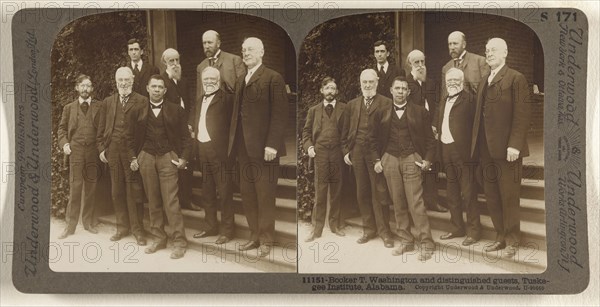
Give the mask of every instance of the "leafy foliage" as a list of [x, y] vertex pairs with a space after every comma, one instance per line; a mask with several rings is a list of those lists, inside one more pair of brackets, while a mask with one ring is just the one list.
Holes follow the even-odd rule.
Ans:
[[[58, 145], [57, 131], [63, 108], [67, 104], [77, 98], [74, 82], [78, 75], [85, 74], [91, 77], [94, 88], [93, 98], [101, 100], [116, 91], [114, 80], [114, 73], [118, 67], [126, 65], [128, 58], [126, 45], [129, 38], [137, 38], [145, 47], [148, 40], [145, 13], [141, 11], [127, 11], [92, 15], [80, 18], [66, 25], [58, 35], [53, 46], [51, 58], [52, 104], [52, 203], [51, 214], [56, 217], [64, 218], [69, 193], [68, 164], [63, 162], [64, 156]], [[144, 55], [148, 56], [148, 49]]]
[[[298, 106], [298, 165], [298, 195], [299, 219], [309, 220], [314, 202], [314, 174], [308, 167], [308, 157], [301, 145], [301, 133], [308, 109], [322, 99], [319, 89], [321, 80], [326, 76], [330, 76], [335, 79], [339, 90], [338, 101], [347, 102], [360, 94], [359, 77], [361, 71], [374, 65], [373, 43], [378, 40], [384, 40], [391, 43], [395, 38], [393, 13], [383, 13], [379, 14], [366, 14], [349, 16], [331, 20], [319, 25], [310, 32], [305, 39], [299, 55], [299, 87], [301, 91]], [[394, 53], [393, 44], [388, 45], [389, 52]]]

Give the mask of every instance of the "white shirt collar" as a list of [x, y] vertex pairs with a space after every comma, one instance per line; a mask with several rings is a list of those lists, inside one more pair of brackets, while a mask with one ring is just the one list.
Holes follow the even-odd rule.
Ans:
[[458, 58], [459, 61], [462, 61], [463, 60], [466, 53], [466, 49], [465, 49]]
[[505, 63], [502, 64], [495, 69], [492, 69], [490, 73], [490, 75], [494, 75], [495, 76], [499, 71], [500, 70], [505, 66]]
[[218, 59], [219, 56], [221, 52], [220, 48], [215, 54], [213, 57], [214, 59]]
[[155, 103], [150, 100], [149, 100], [152, 105], [157, 106], [161, 105], [164, 101], [164, 99], [162, 100], [158, 103]]
[[336, 100], [334, 99], [333, 101], [329, 102], [328, 102], [325, 100], [323, 100], [323, 105], [326, 106], [329, 104], [333, 105], [331, 106], [335, 108], [336, 104]]
[[[137, 62], [138, 68], [141, 71], [143, 64], [143, 62], [141, 58], [138, 63]], [[132, 60], [131, 63], [131, 67], [132, 69], [135, 68], [136, 62], [135, 64]]]
[[257, 65], [253, 68], [248, 70], [247, 75], [250, 75], [255, 73], [258, 68], [263, 64], [261, 63]]
[[87, 104], [91, 104], [91, 97], [87, 97], [89, 98], [86, 100], [85, 100], [81, 97], [79, 97], [79, 102], [81, 105], [84, 101], [87, 102], [89, 103]]
[[389, 61], [387, 61], [383, 64], [381, 64], [377, 63], [377, 68], [378, 72], [380, 70], [380, 66], [383, 66], [384, 72], [385, 70], [386, 74], [389, 66]]

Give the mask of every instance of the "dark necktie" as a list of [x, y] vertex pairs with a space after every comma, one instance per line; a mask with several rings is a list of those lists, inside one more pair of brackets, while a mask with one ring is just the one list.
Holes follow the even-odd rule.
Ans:
[[457, 68], [459, 67], [461, 59], [460, 61], [460, 58], [456, 58], [455, 60], [454, 58], [454, 67]]
[[394, 107], [395, 111], [403, 111], [405, 110], [407, 105], [405, 104], [401, 107], [398, 106], [394, 104]]
[[369, 110], [371, 105], [372, 105], [374, 98], [372, 97], [365, 97], [365, 99], [366, 109]]
[[134, 67], [133, 71], [135, 76], [137, 76], [139, 73], [140, 72], [138, 68], [138, 64], [135, 64]]
[[120, 96], [121, 98], [121, 103], [123, 108], [124, 108], [128, 100], [129, 96]]
[[448, 101], [454, 98], [455, 97], [456, 97], [461, 93], [459, 92], [453, 95], [449, 95], [447, 99], [447, 101]]
[[87, 114], [87, 113], [89, 106], [88, 102], [86, 101], [84, 101], [81, 105], [82, 112], [85, 114]]
[[379, 71], [380, 75], [385, 75], [385, 73], [383, 65], [380, 65], [380, 67]]
[[328, 117], [331, 117], [331, 115], [333, 111], [334, 108], [333, 107], [331, 103], [328, 103], [325, 108], [326, 114], [327, 112]]
[[161, 109], [162, 107], [162, 103], [157, 105], [151, 104], [151, 108], [154, 109]]
[[209, 66], [212, 67], [213, 67], [215, 62], [215, 58], [214, 57], [210, 57], [209, 60]]

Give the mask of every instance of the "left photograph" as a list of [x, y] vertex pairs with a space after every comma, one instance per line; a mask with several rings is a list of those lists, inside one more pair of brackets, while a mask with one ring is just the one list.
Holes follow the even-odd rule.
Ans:
[[52, 50], [52, 198], [49, 256], [50, 268], [57, 272], [297, 272], [296, 179], [296, 57], [294, 47], [285, 30], [265, 19], [233, 13], [200, 11], [147, 10], [105, 13], [82, 17], [65, 26], [55, 40]]

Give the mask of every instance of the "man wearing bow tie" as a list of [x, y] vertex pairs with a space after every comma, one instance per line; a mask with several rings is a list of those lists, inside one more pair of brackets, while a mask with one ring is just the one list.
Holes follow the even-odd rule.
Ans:
[[331, 198], [329, 213], [329, 225], [331, 232], [339, 236], [346, 236], [341, 229], [341, 210], [343, 154], [348, 126], [347, 114], [344, 112], [346, 104], [335, 99], [338, 92], [335, 80], [330, 77], [325, 77], [322, 82], [320, 91], [323, 96], [323, 101], [309, 109], [306, 122], [303, 131], [303, 146], [310, 158], [314, 159], [315, 171], [315, 203], [313, 208], [312, 221], [313, 230], [305, 241], [310, 242], [321, 236], [324, 227], [327, 210], [327, 203], [328, 191], [330, 192]]
[[373, 167], [375, 162], [369, 152], [369, 141], [368, 137], [373, 124], [373, 116], [377, 110], [391, 107], [392, 101], [388, 98], [376, 93], [378, 82], [377, 72], [372, 69], [366, 69], [361, 72], [360, 83], [362, 95], [350, 101], [346, 108], [349, 120], [349, 126], [347, 146], [344, 150], [344, 160], [346, 164], [351, 165], [355, 175], [357, 190], [357, 199], [363, 222], [363, 236], [356, 241], [362, 245], [378, 235], [382, 238], [385, 247], [391, 248], [395, 245], [389, 227], [389, 208], [383, 204], [388, 194], [385, 178], [380, 174], [375, 173]]
[[[187, 126], [185, 111], [179, 105], [165, 101], [164, 96], [166, 90], [164, 77], [158, 75], [152, 75], [146, 88], [150, 98], [149, 104], [138, 106], [128, 114], [127, 144], [130, 161], [130, 169], [135, 172], [139, 170], [148, 200], [151, 232], [158, 238], [149, 247], [145, 249], [145, 253], [150, 254], [167, 247], [167, 238], [171, 238], [174, 246], [170, 257], [175, 260], [184, 256], [187, 244], [178, 195], [178, 169], [185, 168], [191, 152], [191, 140]], [[169, 226], [169, 235], [165, 230], [165, 215]]]
[[391, 85], [395, 77], [400, 76], [405, 76], [405, 71], [401, 68], [400, 68], [395, 64], [390, 63], [388, 60], [390, 54], [387, 43], [381, 40], [374, 43], [374, 55], [376, 62], [375, 68], [377, 72], [379, 80], [378, 81], [377, 93], [385, 96], [391, 99], [392, 97], [390, 91]]
[[530, 88], [524, 76], [506, 65], [508, 50], [506, 42], [500, 38], [491, 38], [486, 45], [486, 61], [490, 67], [490, 75], [485, 77], [478, 90], [477, 101], [472, 137], [471, 156], [475, 155], [477, 150], [480, 157], [480, 164], [483, 171], [483, 185], [488, 209], [497, 234], [495, 242], [484, 249], [488, 252], [504, 249], [504, 256], [509, 258], [514, 256], [518, 250], [520, 238], [520, 195], [523, 157], [527, 157], [529, 153], [527, 138], [531, 116], [531, 105], [529, 99]]
[[[94, 227], [97, 222], [94, 213], [96, 184], [100, 175], [96, 137], [101, 117], [101, 102], [91, 98], [93, 87], [90, 77], [86, 75], [79, 75], [75, 83], [75, 89], [79, 95], [78, 99], [68, 104], [64, 108], [58, 130], [59, 145], [63, 150], [64, 154], [69, 157], [70, 179], [70, 195], [65, 215], [67, 224], [59, 239], [63, 239], [74, 233], [79, 220], [79, 215], [82, 210], [82, 223], [86, 231], [96, 234], [98, 230]], [[85, 190], [85, 198], [82, 199], [82, 194]]]
[[279, 158], [286, 155], [284, 139], [288, 116], [288, 104], [285, 81], [281, 75], [263, 64], [264, 46], [261, 40], [254, 37], [245, 39], [242, 45], [243, 60], [248, 72], [245, 76], [240, 77], [236, 82], [234, 104], [231, 122], [228, 152], [230, 156], [236, 154], [241, 171], [240, 188], [244, 210], [251, 233], [250, 240], [239, 248], [240, 251], [258, 248], [258, 256], [263, 257], [268, 255], [274, 242], [275, 224], [275, 200], [279, 170]]
[[[424, 53], [419, 50], [412, 50], [407, 57], [407, 63], [411, 70], [410, 74], [407, 79], [410, 92], [408, 99], [409, 102], [416, 104], [425, 108], [429, 113], [430, 122], [428, 123], [435, 136], [437, 136], [437, 129], [434, 124], [436, 122], [439, 88], [427, 78], [427, 72]], [[438, 203], [437, 174], [437, 170], [432, 170], [424, 169], [423, 180], [423, 196], [426, 208], [430, 210], [441, 212], [449, 211]], [[433, 163], [437, 161], [437, 157], [434, 157]]]
[[471, 95], [476, 96], [478, 87], [484, 77], [488, 75], [490, 71], [489, 67], [486, 62], [484, 57], [467, 51], [466, 46], [467, 44], [465, 34], [459, 31], [454, 31], [448, 35], [448, 46], [451, 59], [442, 67], [442, 78], [441, 97], [445, 97], [448, 93], [445, 81], [447, 71], [451, 68], [458, 68], [464, 72], [464, 90], [469, 92]]
[[143, 61], [141, 57], [144, 53], [144, 49], [143, 49], [140, 41], [134, 38], [129, 40], [127, 44], [128, 48], [128, 53], [130, 60], [127, 65], [132, 71], [134, 75], [133, 91], [141, 95], [148, 97], [148, 93], [146, 90], [146, 86], [149, 79], [151, 75], [158, 74], [159, 70], [151, 64]]
[[[234, 238], [234, 212], [232, 195], [232, 185], [235, 163], [228, 155], [229, 133], [228, 129], [230, 125], [233, 106], [233, 95], [219, 89], [220, 81], [220, 74], [218, 69], [208, 66], [202, 73], [202, 81], [205, 95], [200, 103], [195, 107], [191, 123], [195, 143], [194, 150], [197, 155], [202, 173], [202, 198], [206, 213], [204, 229], [194, 235], [194, 238], [200, 238], [219, 235], [215, 243], [224, 244]], [[220, 226], [217, 218], [217, 211], [220, 207], [221, 211], [221, 221]], [[217, 192], [219, 196], [217, 201]]]
[[246, 76], [246, 69], [242, 61], [241, 57], [224, 51], [220, 49], [221, 41], [220, 34], [213, 30], [208, 30], [202, 35], [202, 40], [204, 51], [206, 57], [197, 67], [196, 94], [196, 101], [202, 101], [204, 93], [201, 74], [204, 69], [209, 66], [217, 68], [220, 72], [221, 86], [220, 86], [225, 92], [234, 93], [236, 80], [242, 76]]
[[97, 132], [103, 134], [99, 136], [98, 147], [100, 161], [109, 164], [111, 180], [111, 190], [112, 200], [115, 212], [117, 228], [115, 234], [109, 239], [116, 242], [131, 232], [136, 239], [138, 245], [146, 245], [146, 240], [144, 236], [143, 219], [143, 193], [139, 174], [132, 172], [129, 166], [131, 157], [127, 149], [126, 136], [128, 113], [140, 106], [146, 106], [148, 99], [140, 94], [133, 91], [134, 75], [130, 67], [119, 67], [116, 72], [115, 76], [118, 92], [104, 99], [103, 104], [104, 110], [100, 128]]
[[[370, 152], [371, 158], [375, 163], [373, 169], [378, 174], [383, 172], [393, 201], [397, 232], [402, 241], [399, 248], [393, 251], [393, 255], [400, 255], [414, 249], [416, 242], [420, 247], [419, 261], [430, 259], [435, 249], [422, 195], [421, 171], [429, 168], [435, 152], [435, 141], [430, 125], [429, 113], [425, 108], [407, 101], [410, 91], [406, 77], [397, 77], [393, 82], [391, 90], [394, 99], [393, 103], [378, 109], [373, 115], [373, 126], [369, 134], [371, 147]], [[411, 217], [413, 222], [416, 236], [411, 232]]]
[[[461, 245], [468, 246], [479, 241], [481, 229], [479, 210], [477, 200], [477, 191], [475, 183], [475, 174], [477, 157], [472, 157], [470, 152], [473, 121], [476, 103], [475, 98], [471, 93], [463, 88], [464, 72], [458, 68], [451, 68], [446, 72], [445, 81], [448, 95], [441, 101], [439, 111], [437, 126], [440, 133], [439, 144], [441, 150], [447, 182], [447, 194], [448, 206], [451, 216], [452, 230], [441, 236], [441, 241], [459, 237], [467, 236]], [[467, 221], [466, 226], [463, 220], [463, 207], [467, 214]]]
[[[193, 108], [193, 102], [188, 95], [188, 89], [186, 79], [182, 78], [182, 71], [180, 61], [180, 56], [177, 50], [169, 48], [163, 52], [161, 60], [165, 67], [165, 71], [161, 75], [165, 81], [166, 91], [165, 97], [166, 101], [180, 105], [184, 109], [186, 117], [186, 121], [189, 119], [190, 113]], [[193, 167], [189, 166], [188, 168], [180, 170], [178, 179], [179, 185], [179, 198], [181, 207], [193, 210], [200, 210], [202, 209], [191, 202], [192, 194]]]

